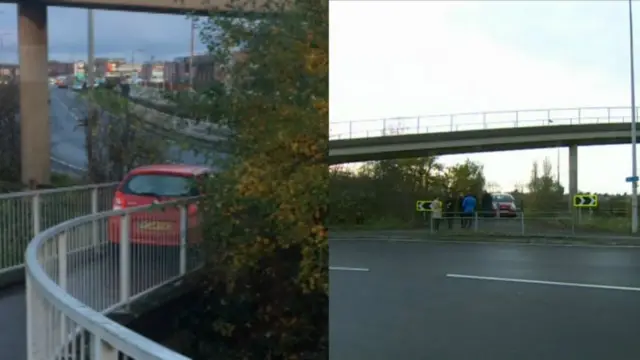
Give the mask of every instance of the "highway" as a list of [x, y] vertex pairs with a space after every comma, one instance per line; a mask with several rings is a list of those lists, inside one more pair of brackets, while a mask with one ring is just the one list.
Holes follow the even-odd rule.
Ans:
[[[51, 152], [53, 169], [60, 171], [83, 171], [87, 165], [84, 129], [77, 126], [78, 120], [86, 116], [87, 112], [86, 102], [79, 98], [78, 94], [69, 89], [59, 89], [51, 86], [50, 96]], [[207, 159], [205, 155], [196, 153], [191, 150], [184, 150], [175, 145], [167, 146], [167, 158], [171, 161], [193, 164], [200, 164], [205, 163]]]
[[640, 344], [637, 340], [637, 328], [640, 317], [640, 248], [536, 246], [500, 244], [447, 244], [350, 240], [332, 240], [330, 247], [330, 264], [335, 267], [330, 273], [330, 359], [335, 360], [365, 359], [374, 360], [400, 359], [413, 360], [431, 359], [552, 360], [626, 360], [640, 358]]

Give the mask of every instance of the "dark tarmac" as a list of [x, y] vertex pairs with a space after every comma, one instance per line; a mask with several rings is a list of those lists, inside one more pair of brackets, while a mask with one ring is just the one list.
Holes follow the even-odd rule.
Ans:
[[[335, 240], [330, 243], [331, 265], [367, 269], [368, 271], [330, 270], [330, 360], [377, 359], [422, 360], [426, 359], [549, 360], [628, 360], [640, 358], [640, 342], [636, 333], [640, 322], [640, 248], [615, 248], [536, 246], [496, 244], [430, 244], [411, 242], [355, 241]], [[446, 274], [454, 274], [558, 282], [636, 287], [638, 291], [616, 290], [571, 286], [450, 278]]]

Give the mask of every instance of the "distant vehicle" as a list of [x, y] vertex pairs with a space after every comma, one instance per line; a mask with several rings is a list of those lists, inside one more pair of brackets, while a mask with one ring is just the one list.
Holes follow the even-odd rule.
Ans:
[[[139, 167], [128, 173], [117, 188], [113, 201], [113, 210], [148, 205], [174, 200], [181, 198], [199, 196], [202, 181], [212, 173], [210, 167], [178, 164], [158, 164]], [[130, 231], [132, 244], [162, 246], [178, 246], [180, 241], [180, 212], [174, 208], [169, 208], [162, 211], [141, 213], [136, 213], [131, 215]], [[196, 228], [198, 223], [197, 205], [193, 204], [187, 209], [188, 225], [192, 235], [188, 236], [190, 241], [199, 242], [202, 237]], [[109, 218], [109, 239], [112, 244], [120, 244], [120, 238], [121, 216]]]
[[56, 83], [55, 83], [58, 88], [68, 88], [68, 82], [66, 77], [60, 77], [56, 78]]
[[72, 85], [71, 89], [75, 91], [82, 91], [84, 88], [84, 83], [77, 82]]
[[492, 199], [492, 206], [494, 213], [497, 217], [498, 213], [500, 217], [517, 217], [517, 209], [515, 199], [513, 196], [507, 193], [498, 193], [491, 195]]

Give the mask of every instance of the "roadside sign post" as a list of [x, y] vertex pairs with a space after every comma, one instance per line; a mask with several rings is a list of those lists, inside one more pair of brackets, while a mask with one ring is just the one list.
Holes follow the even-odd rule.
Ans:
[[580, 195], [575, 195], [573, 198], [573, 203], [574, 207], [579, 208], [596, 208], [598, 205], [598, 196], [594, 194], [578, 194]]
[[419, 200], [417, 201], [416, 202], [416, 211], [422, 213], [424, 222], [426, 223], [427, 219], [427, 212], [431, 212], [430, 204], [431, 206], [431, 201], [425, 200]]
[[598, 207], [598, 196], [594, 194], [578, 194], [573, 197], [573, 205], [578, 211], [578, 223], [581, 223], [582, 218], [581, 213], [582, 215], [582, 209], [585, 208], [592, 209]]

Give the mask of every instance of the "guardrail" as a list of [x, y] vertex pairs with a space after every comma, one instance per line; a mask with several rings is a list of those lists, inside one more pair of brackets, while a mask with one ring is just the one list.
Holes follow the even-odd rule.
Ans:
[[72, 359], [116, 360], [121, 359], [156, 360], [187, 360], [187, 358], [145, 338], [106, 317], [107, 313], [127, 308], [131, 302], [179, 279], [188, 272], [197, 269], [202, 263], [200, 248], [202, 236], [197, 206], [199, 199], [194, 198], [149, 206], [107, 211], [73, 219], [43, 231], [32, 240], [26, 251], [27, 297], [27, 352], [29, 360]]
[[203, 140], [212, 141], [224, 140], [223, 136], [228, 129], [216, 125], [206, 121], [198, 121], [181, 117], [156, 109], [150, 107], [146, 109], [143, 103], [137, 103], [141, 100], [167, 108], [173, 105], [163, 97], [163, 92], [154, 88], [137, 87], [132, 87], [132, 92], [128, 97], [135, 103], [134, 107], [145, 108], [145, 111], [152, 110], [158, 114], [148, 119], [158, 125], [166, 127], [167, 129], [179, 132], [187, 136]]
[[[498, 214], [494, 211], [490, 212], [477, 212], [470, 214], [455, 213], [436, 218], [429, 213], [423, 213], [425, 228], [431, 233], [458, 235], [466, 233], [479, 235], [512, 236], [591, 237], [601, 237], [609, 239], [624, 237], [629, 237], [631, 226], [630, 218], [626, 216], [609, 216], [605, 214], [597, 214], [587, 209], [576, 208], [574, 213], [567, 211], [551, 211], [547, 212], [515, 210], [507, 211], [502, 214]], [[640, 244], [640, 237], [633, 238]], [[621, 215], [627, 212], [620, 212]]]
[[23, 267], [24, 253], [30, 240], [42, 230], [55, 225], [61, 222], [81, 216], [111, 209], [114, 192], [118, 183], [108, 183], [41, 190], [0, 194], [0, 275]]
[[532, 110], [501, 111], [478, 113], [468, 113], [389, 118], [385, 119], [330, 122], [330, 140], [338, 140], [374, 137], [432, 133], [477, 130], [488, 130], [506, 128], [514, 128], [544, 126], [595, 124], [620, 123], [630, 123], [632, 118], [630, 107], [587, 107], [583, 108], [567, 108]]

